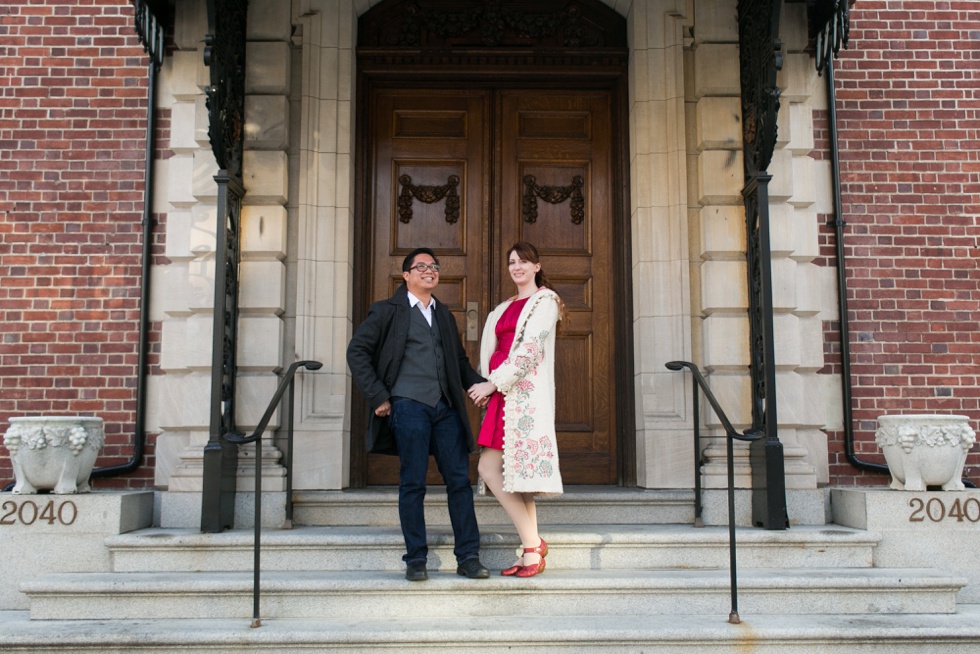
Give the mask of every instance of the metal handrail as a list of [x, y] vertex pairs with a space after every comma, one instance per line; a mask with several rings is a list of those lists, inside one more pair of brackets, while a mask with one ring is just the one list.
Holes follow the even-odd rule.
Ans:
[[225, 440], [237, 444], [257, 443], [255, 454], [255, 507], [253, 553], [253, 613], [251, 627], [261, 627], [261, 620], [259, 615], [260, 595], [260, 562], [262, 517], [261, 482], [262, 449], [260, 440], [267, 426], [280, 403], [284, 394], [288, 389], [288, 403], [286, 427], [287, 442], [286, 463], [286, 527], [292, 527], [292, 474], [294, 379], [296, 371], [301, 367], [311, 371], [319, 370], [324, 365], [320, 362], [304, 360], [293, 363], [286, 371], [266, 410], [253, 433], [248, 436], [238, 433], [229, 433], [224, 435]]
[[700, 449], [700, 431], [699, 386], [726, 432], [728, 487], [728, 513], [731, 591], [731, 610], [729, 616], [729, 623], [740, 624], [737, 601], [737, 583], [734, 482], [733, 440], [750, 441], [759, 440], [765, 436], [765, 431], [758, 429], [751, 429], [739, 433], [733, 426], [710, 389], [705, 379], [696, 365], [685, 361], [672, 361], [665, 364], [668, 369], [678, 371], [687, 368], [694, 378], [693, 393], [695, 466], [695, 527], [703, 527], [700, 473], [701, 454]]

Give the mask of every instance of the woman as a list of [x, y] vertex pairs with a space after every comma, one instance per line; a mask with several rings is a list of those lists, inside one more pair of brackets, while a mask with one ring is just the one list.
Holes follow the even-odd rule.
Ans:
[[482, 447], [478, 468], [480, 476], [513, 521], [522, 542], [518, 562], [500, 573], [505, 576], [531, 577], [544, 571], [548, 545], [539, 537], [534, 494], [561, 494], [562, 488], [556, 445], [554, 360], [556, 327], [564, 312], [563, 302], [545, 277], [536, 248], [528, 242], [517, 242], [508, 252], [509, 273], [517, 288], [517, 294], [494, 309], [488, 317], [481, 342], [481, 371], [489, 381], [475, 384], [468, 392], [478, 406], [488, 406], [477, 442]]

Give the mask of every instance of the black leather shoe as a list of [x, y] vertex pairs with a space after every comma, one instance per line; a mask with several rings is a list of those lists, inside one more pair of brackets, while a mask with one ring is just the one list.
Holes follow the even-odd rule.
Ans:
[[406, 572], [406, 579], [410, 581], [424, 581], [428, 579], [428, 576], [425, 562], [420, 562], [418, 563], [412, 563], [408, 564]]
[[465, 576], [472, 579], [484, 579], [489, 578], [490, 574], [488, 569], [484, 567], [478, 558], [473, 558], [462, 562], [458, 565], [457, 574], [461, 576]]

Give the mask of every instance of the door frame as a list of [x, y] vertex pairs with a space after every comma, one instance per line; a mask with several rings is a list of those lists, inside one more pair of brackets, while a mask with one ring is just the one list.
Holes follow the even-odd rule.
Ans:
[[[372, 92], [376, 87], [397, 88], [433, 87], [437, 88], [488, 87], [555, 89], [601, 89], [610, 91], [612, 123], [612, 187], [613, 243], [621, 248], [612, 254], [616, 264], [613, 271], [615, 319], [612, 331], [614, 341], [613, 374], [619, 391], [613, 398], [616, 421], [616, 446], [618, 458], [618, 485], [631, 487], [637, 484], [636, 456], [635, 393], [622, 391], [634, 388], [633, 318], [629, 178], [628, 53], [625, 48], [604, 48], [600, 53], [578, 50], [559, 55], [552, 51], [542, 55], [531, 51], [516, 53], [513, 48], [482, 48], [477, 52], [453, 52], [453, 58], [420, 56], [418, 51], [358, 47], [357, 56], [355, 115], [369, 115]], [[353, 271], [352, 318], [354, 327], [363, 320], [372, 301], [366, 275], [359, 274], [371, 260], [372, 235], [369, 220], [355, 218], [353, 238]], [[358, 120], [355, 125], [354, 216], [365, 216], [374, 190], [370, 183], [374, 166], [371, 144], [371, 120]], [[351, 418], [350, 485], [357, 489], [366, 485], [366, 465], [365, 438], [367, 406], [359, 394], [353, 393]]]

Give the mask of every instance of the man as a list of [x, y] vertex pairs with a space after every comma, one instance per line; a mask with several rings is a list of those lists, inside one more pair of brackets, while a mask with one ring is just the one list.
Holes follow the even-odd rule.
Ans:
[[420, 247], [406, 256], [401, 267], [404, 281], [391, 298], [373, 304], [365, 321], [357, 328], [347, 350], [347, 359], [354, 381], [370, 405], [367, 440], [368, 451], [400, 456], [399, 517], [407, 551], [403, 558], [407, 566], [406, 579], [419, 582], [428, 578], [426, 569], [427, 549], [424, 510], [428, 456], [433, 454], [446, 486], [450, 518], [454, 533], [457, 574], [471, 578], [489, 578], [489, 572], [479, 561], [479, 534], [473, 503], [473, 493], [468, 476], [468, 454], [476, 448], [466, 411], [463, 389], [485, 380], [472, 369], [458, 334], [456, 322], [446, 306], [436, 301], [432, 294], [439, 282], [439, 264], [432, 250]]

